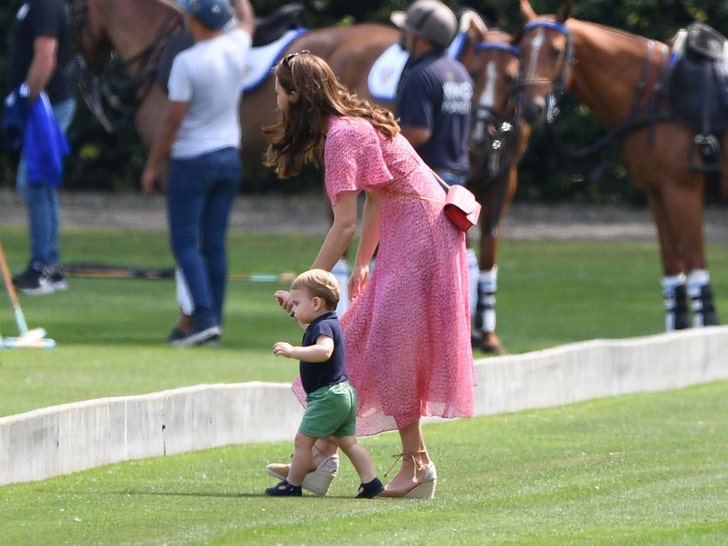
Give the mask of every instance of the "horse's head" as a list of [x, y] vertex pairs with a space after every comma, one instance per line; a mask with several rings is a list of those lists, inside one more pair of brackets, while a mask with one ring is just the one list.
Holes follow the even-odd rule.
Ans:
[[98, 16], [98, 4], [93, 0], [73, 0], [71, 5], [72, 11], [71, 24], [74, 55], [78, 63], [80, 58], [87, 69], [93, 72], [99, 71], [108, 60], [113, 48], [104, 25], [102, 17]]
[[[514, 127], [516, 110], [516, 88], [520, 72], [520, 53], [511, 43], [511, 35], [496, 29], [488, 30], [481, 18], [475, 12], [465, 11], [460, 18], [460, 26], [466, 37], [464, 46], [459, 58], [466, 67], [474, 81], [473, 112], [469, 141], [470, 150], [477, 159], [476, 164], [487, 164], [481, 160], [493, 152], [504, 143], [500, 140]], [[491, 171], [498, 168], [496, 163], [488, 162]], [[496, 176], [497, 172], [488, 172], [485, 177], [490, 178]]]
[[475, 44], [473, 58], [467, 67], [474, 81], [473, 114], [469, 142], [471, 150], [478, 155], [488, 153], [492, 148], [494, 137], [503, 127], [504, 122], [512, 124], [516, 111], [516, 89], [520, 73], [520, 55], [518, 49], [510, 44], [510, 35], [496, 30], [487, 32], [485, 39]]
[[573, 50], [570, 33], [565, 23], [571, 13], [572, 5], [571, 1], [564, 4], [558, 14], [553, 16], [537, 16], [527, 0], [521, 0], [521, 12], [526, 22], [520, 33], [514, 39], [522, 55], [522, 78], [519, 84], [520, 117], [530, 124], [538, 127], [553, 120], [557, 113], [556, 101], [568, 86], [573, 55]]

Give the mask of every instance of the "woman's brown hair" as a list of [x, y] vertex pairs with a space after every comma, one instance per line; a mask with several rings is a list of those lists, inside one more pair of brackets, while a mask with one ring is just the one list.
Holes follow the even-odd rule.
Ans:
[[375, 128], [391, 138], [401, 131], [392, 112], [359, 97], [342, 85], [324, 59], [304, 51], [287, 55], [274, 67], [273, 74], [281, 88], [289, 95], [294, 91], [298, 92], [296, 100], [288, 103], [288, 108], [280, 111], [280, 117], [277, 123], [263, 128], [263, 133], [269, 136], [269, 142], [264, 159], [264, 165], [273, 168], [279, 177], [286, 178], [298, 174], [305, 163], [310, 163], [320, 167], [322, 161], [328, 118], [335, 115], [365, 118]]

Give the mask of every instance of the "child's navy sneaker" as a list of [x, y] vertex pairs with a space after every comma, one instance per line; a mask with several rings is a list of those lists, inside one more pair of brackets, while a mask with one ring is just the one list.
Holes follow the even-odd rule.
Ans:
[[265, 493], [269, 496], [295, 496], [299, 497], [302, 496], [302, 487], [289, 484], [286, 480], [281, 480], [276, 486], [266, 489]]

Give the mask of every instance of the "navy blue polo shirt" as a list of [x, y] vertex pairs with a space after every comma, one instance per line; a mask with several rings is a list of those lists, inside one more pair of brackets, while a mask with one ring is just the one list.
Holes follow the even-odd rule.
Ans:
[[301, 361], [299, 368], [304, 391], [309, 394], [323, 387], [347, 381], [345, 358], [345, 351], [342, 330], [336, 312], [332, 311], [321, 316], [309, 324], [303, 335], [302, 346], [307, 347], [315, 344], [317, 339], [321, 335], [331, 338], [334, 343], [334, 350], [331, 356], [327, 361], [314, 363]]
[[468, 134], [470, 127], [471, 105], [473, 93], [473, 82], [465, 67], [458, 61], [447, 56], [446, 51], [431, 51], [408, 63], [402, 76], [397, 94], [396, 108], [401, 127], [424, 127], [433, 131], [429, 141], [416, 150], [426, 163], [435, 170], [444, 169], [461, 174], [467, 173], [469, 166]]

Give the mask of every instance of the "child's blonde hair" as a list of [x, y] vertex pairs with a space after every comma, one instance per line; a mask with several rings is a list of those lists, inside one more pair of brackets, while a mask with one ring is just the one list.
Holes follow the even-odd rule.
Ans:
[[312, 297], [320, 297], [324, 302], [327, 310], [335, 310], [338, 304], [340, 297], [340, 288], [337, 279], [331, 272], [321, 269], [312, 269], [298, 275], [293, 281], [291, 285], [291, 289], [306, 289]]

